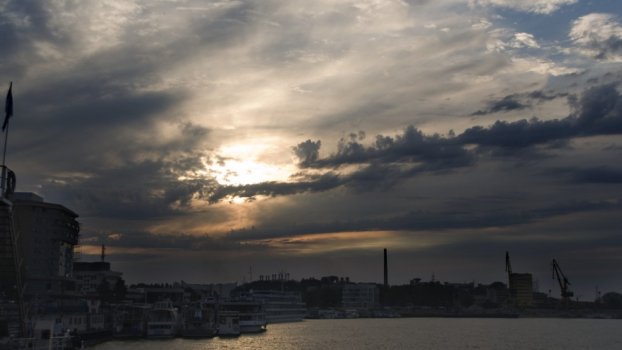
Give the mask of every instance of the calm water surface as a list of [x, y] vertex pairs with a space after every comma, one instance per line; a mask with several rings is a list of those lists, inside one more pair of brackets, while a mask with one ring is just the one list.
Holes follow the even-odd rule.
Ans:
[[622, 320], [560, 319], [464, 319], [439, 318], [413, 318], [409, 319], [356, 319], [334, 320], [307, 320], [298, 323], [278, 324], [270, 325], [265, 333], [253, 335], [243, 335], [238, 338], [222, 339], [218, 338], [198, 340], [178, 339], [167, 340], [109, 341], [93, 348], [97, 350], [135, 349], [164, 350], [241, 349], [414, 349], [422, 350], [455, 349], [622, 349]]

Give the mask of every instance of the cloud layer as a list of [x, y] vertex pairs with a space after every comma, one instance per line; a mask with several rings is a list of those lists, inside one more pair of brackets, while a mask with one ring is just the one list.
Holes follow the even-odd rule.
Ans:
[[[489, 261], [481, 255], [512, 245], [534, 261], [557, 253], [578, 269], [590, 257], [594, 271], [607, 271], [603, 280], [612, 281], [618, 270], [602, 267], [622, 250], [617, 238], [619, 232], [620, 168], [622, 120], [619, 4], [612, 2], [586, 4], [572, 0], [545, 1], [457, 0], [421, 1], [167, 1], [48, 2], [0, 0], [0, 82], [14, 81], [15, 116], [12, 120], [7, 163], [18, 175], [18, 190], [38, 192], [48, 200], [64, 204], [80, 214], [85, 245], [109, 244], [111, 257], [128, 269], [129, 279], [159, 278], [148, 273], [151, 266], [180, 266], [197, 263], [231, 267], [209, 278], [236, 279], [251, 263], [278, 270], [284, 265], [300, 267], [292, 274], [333, 273], [330, 268], [368, 264], [375, 251], [389, 245], [405, 264], [431, 265], [411, 256], [415, 253], [451, 272], [450, 266], [472, 266], [473, 276]], [[398, 275], [404, 282], [413, 277], [405, 267]], [[374, 275], [360, 272], [359, 279], [374, 280]], [[188, 272], [199, 280], [202, 272]]]

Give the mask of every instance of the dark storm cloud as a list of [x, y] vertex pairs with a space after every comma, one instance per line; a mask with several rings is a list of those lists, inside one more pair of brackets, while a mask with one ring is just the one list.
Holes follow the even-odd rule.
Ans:
[[310, 167], [320, 168], [327, 167], [338, 167], [342, 165], [376, 162], [385, 163], [397, 163], [401, 162], [414, 163], [420, 162], [430, 169], [455, 168], [469, 165], [473, 163], [472, 155], [454, 138], [441, 136], [437, 134], [427, 135], [414, 127], [410, 126], [405, 129], [403, 133], [394, 137], [381, 135], [376, 136], [375, 143], [370, 146], [366, 146], [356, 140], [341, 140], [336, 153], [324, 158], [304, 164]]
[[[424, 165], [420, 166], [412, 165], [386, 164], [374, 162], [347, 174], [341, 174], [332, 171], [324, 174], [316, 174], [300, 173], [291, 177], [292, 182], [266, 182], [248, 185], [226, 186], [220, 186], [209, 195], [210, 202], [214, 203], [230, 197], [242, 197], [252, 199], [257, 196], [266, 196], [271, 197], [296, 194], [328, 191], [342, 186], [358, 192], [362, 192], [390, 188], [401, 180], [411, 177], [418, 173], [433, 171], [439, 169], [429, 168]], [[448, 171], [445, 167], [441, 171]]]
[[[394, 136], [377, 135], [373, 144], [366, 146], [356, 134], [340, 140], [336, 153], [323, 158], [319, 156], [321, 141], [306, 140], [293, 148], [302, 169], [332, 169], [324, 175], [307, 175], [303, 172], [289, 182], [269, 182], [250, 185], [230, 186], [221, 186], [209, 196], [211, 202], [216, 202], [224, 198], [236, 196], [250, 198], [257, 196], [275, 196], [311, 192], [327, 191], [342, 186], [360, 190], [373, 190], [390, 187], [401, 180], [423, 173], [438, 173], [455, 171], [476, 165], [479, 157], [487, 153], [494, 156], [513, 157], [519, 160], [532, 159], [543, 156], [532, 150], [534, 146], [560, 147], [573, 138], [604, 135], [622, 134], [622, 98], [615, 83], [589, 88], [578, 101], [571, 100], [574, 112], [566, 118], [550, 120], [531, 119], [512, 122], [498, 121], [489, 127], [475, 126], [458, 135], [441, 136], [437, 134], [427, 135], [412, 126], [407, 127], [402, 134]], [[541, 92], [533, 92], [527, 95], [534, 99], [552, 99], [562, 95], [545, 94]], [[353, 164], [360, 168], [349, 172], [341, 173], [340, 167]], [[476, 145], [476, 149], [469, 149], [467, 145]]]
[[570, 181], [578, 183], [612, 184], [617, 184], [622, 183], [622, 169], [610, 166], [594, 166], [596, 167], [580, 168], [560, 168], [551, 170], [550, 174], [557, 176], [562, 176]]
[[[180, 132], [179, 137], [158, 145], [145, 145], [130, 138], [124, 139], [125, 148], [114, 152], [120, 165], [109, 165], [97, 158], [90, 162], [88, 157], [81, 165], [74, 167], [75, 171], [82, 170], [84, 174], [50, 177], [42, 184], [41, 191], [46, 197], [63, 203], [86, 216], [93, 216], [123, 219], [143, 219], [183, 214], [188, 208], [192, 199], [205, 197], [218, 183], [211, 177], [191, 177], [181, 181], [179, 177], [205, 170], [203, 161], [208, 156], [197, 150], [208, 133], [208, 129], [188, 123], [178, 125]], [[149, 158], [141, 160], [141, 156]]]
[[[325, 158], [319, 158], [312, 162], [307, 162], [303, 164], [312, 167], [334, 167], [347, 164], [359, 164], [373, 161], [385, 163], [398, 162], [421, 162], [431, 169], [454, 168], [474, 164], [474, 155], [465, 148], [466, 144], [485, 147], [522, 148], [564, 141], [577, 137], [622, 134], [622, 97], [617, 89], [617, 84], [607, 84], [587, 89], [578, 101], [571, 99], [573, 113], [566, 118], [553, 120], [525, 119], [514, 122], [497, 121], [489, 127], [477, 126], [469, 128], [457, 136], [424, 135], [421, 131], [411, 126], [407, 127], [402, 134], [394, 137], [377, 135], [375, 144], [366, 146], [354, 140], [342, 140], [336, 153]], [[545, 94], [539, 90], [525, 95], [534, 100], [546, 100], [564, 96], [566, 94]]]
[[475, 126], [464, 131], [458, 138], [462, 144], [472, 144], [480, 146], [488, 146], [513, 149], [518, 149], [581, 137], [601, 135], [610, 135], [622, 133], [622, 97], [617, 90], [617, 84], [608, 84], [588, 89], [574, 107], [574, 112], [569, 116], [563, 119], [545, 120], [535, 119], [512, 122], [498, 121], [489, 127]]
[[562, 139], [566, 139], [576, 135], [572, 132], [573, 126], [570, 120], [566, 119], [560, 120], [552, 120], [542, 121], [537, 119], [523, 120], [512, 122], [498, 121], [489, 127], [484, 127], [478, 126], [467, 129], [459, 137], [462, 143], [467, 144], [472, 144], [480, 146], [490, 146], [503, 148], [518, 149], [546, 143]]
[[209, 195], [209, 201], [214, 203], [230, 196], [235, 196], [248, 198], [252, 198], [258, 196], [269, 196], [271, 197], [283, 195], [290, 195], [299, 193], [310, 192], [326, 191], [337, 187], [343, 185], [344, 181], [341, 177], [333, 173], [327, 173], [321, 175], [311, 176], [307, 176], [298, 179], [294, 182], [265, 182], [257, 184], [232, 186], [220, 186]]
[[[535, 159], [542, 156], [531, 150], [534, 146], [545, 145], [551, 148], [563, 146], [570, 139], [577, 137], [622, 134], [622, 99], [615, 83], [589, 88], [577, 101], [570, 99], [574, 109], [573, 113], [564, 119], [544, 120], [535, 119], [512, 122], [498, 121], [488, 127], [477, 126], [469, 128], [459, 135], [442, 136], [437, 134], [427, 135], [412, 126], [407, 127], [402, 134], [394, 136], [377, 135], [373, 144], [367, 146], [360, 142], [365, 138], [354, 133], [348, 137], [340, 140], [336, 153], [323, 158], [319, 156], [321, 141], [306, 140], [293, 148], [302, 169], [333, 169], [322, 175], [301, 173], [291, 178], [291, 182], [269, 182], [249, 185], [229, 186], [219, 186], [209, 196], [210, 202], [214, 203], [225, 198], [237, 196], [252, 199], [257, 196], [277, 196], [311, 192], [327, 191], [341, 186], [358, 191], [368, 191], [389, 188], [402, 180], [424, 173], [438, 173], [454, 171], [476, 165], [481, 150], [494, 150], [489, 155], [513, 157], [518, 160]], [[534, 100], [548, 100], [563, 96], [536, 91], [525, 95]], [[358, 169], [345, 173], [339, 168], [347, 165], [358, 165]], [[476, 149], [469, 149], [467, 145], [477, 145]], [[592, 179], [596, 179], [597, 174], [592, 174]]]
[[175, 215], [182, 215], [188, 208], [193, 198], [201, 198], [208, 189], [215, 187], [215, 181], [210, 179], [203, 179], [179, 181], [178, 176], [181, 169], [197, 162], [193, 159], [179, 160], [173, 162], [162, 160], [126, 164], [123, 168], [103, 169], [86, 179], [79, 178], [58, 180], [52, 179], [42, 185], [41, 190], [46, 197], [62, 203], [87, 217], [92, 216], [122, 219], [145, 219]]
[[0, 13], [0, 43], [2, 43], [2, 64], [0, 64], [0, 76], [9, 76], [16, 80], [24, 74], [30, 64], [29, 60], [25, 60], [25, 53], [33, 51], [33, 39], [38, 40], [54, 40], [54, 32], [50, 30], [49, 23], [49, 15], [44, 2], [33, 0], [25, 0], [23, 1], [10, 1], [5, 3], [5, 8]]
[[440, 163], [406, 164], [373, 162], [347, 174], [343, 174], [333, 171], [322, 174], [299, 173], [292, 177], [290, 182], [266, 182], [248, 185], [226, 186], [218, 186], [216, 190], [209, 195], [209, 201], [213, 203], [231, 197], [242, 197], [251, 200], [258, 196], [266, 196], [271, 197], [296, 194], [328, 191], [342, 186], [357, 192], [362, 192], [378, 190], [387, 190], [402, 180], [410, 178], [421, 173], [445, 173], [466, 165], [466, 163]]
[[93, 245], [104, 244], [108, 247], [119, 248], [139, 248], [144, 249], [147, 254], [149, 250], [153, 250], [153, 254], [158, 254], [157, 249], [177, 250], [188, 251], [234, 251], [242, 248], [256, 250], [265, 250], [265, 248], [259, 245], [248, 246], [236, 241], [231, 240], [227, 237], [217, 238], [204, 235], [171, 234], [167, 235], [163, 234], [154, 235], [153, 233], [138, 231], [131, 231], [123, 233], [93, 233], [85, 232], [82, 242]]
[[[165, 111], [175, 104], [178, 99], [162, 93], [128, 94], [112, 98], [101, 97], [70, 103], [61, 110], [50, 113], [33, 113], [39, 123], [28, 123], [14, 134], [19, 137], [13, 148], [15, 157], [24, 160], [46, 159], [30, 168], [47, 167], [43, 173], [61, 171], [70, 175], [51, 175], [39, 179], [41, 193], [49, 199], [64, 203], [84, 216], [97, 216], [136, 219], [171, 215], [187, 208], [192, 197], [201, 197], [202, 193], [213, 186], [214, 181], [210, 178], [179, 181], [177, 177], [206, 168], [200, 159], [206, 155], [199, 147], [208, 135], [208, 131], [204, 128], [186, 123], [178, 124], [179, 136], [164, 142], [145, 142], [142, 133], [153, 129], [155, 121], [152, 116]], [[14, 167], [19, 175], [21, 167], [18, 163]], [[52, 148], [43, 146], [55, 143], [56, 147]], [[71, 172], [80, 173], [74, 176]]]
[[478, 229], [507, 227], [527, 224], [560, 216], [587, 212], [618, 211], [622, 210], [622, 198], [599, 201], [573, 201], [553, 204], [549, 206], [526, 209], [513, 209], [507, 208], [483, 211], [478, 209], [473, 202], [470, 208], [466, 207], [458, 210], [436, 212], [419, 210], [400, 215], [375, 219], [365, 219], [345, 220], [327, 223], [298, 225], [293, 227], [261, 227], [245, 230], [235, 231], [229, 236], [239, 239], [265, 239], [308, 234], [316, 234], [340, 232], [367, 231], [436, 231], [462, 229]]
[[[83, 216], [117, 219], [150, 219], [187, 214], [191, 200], [203, 198], [218, 186], [211, 175], [196, 176], [197, 172], [205, 171], [205, 162], [218, 161], [218, 157], [210, 154], [206, 145], [211, 135], [206, 128], [183, 121], [183, 112], [177, 108], [188, 96], [188, 89], [182, 85], [161, 84], [163, 70], [210, 48], [236, 47], [248, 39], [248, 34], [259, 20], [251, 3], [223, 7], [213, 11], [196, 13], [185, 21], [186, 25], [175, 30], [161, 31], [143, 27], [139, 31], [140, 23], [130, 21], [118, 31], [119, 38], [106, 36], [117, 29], [112, 22], [98, 22], [103, 40], [95, 40], [100, 32], [92, 32], [88, 21], [75, 22], [57, 21], [62, 15], [79, 16], [80, 11], [91, 10], [88, 3], [63, 6], [35, 1], [9, 1], [0, 15], [0, 35], [5, 49], [0, 69], [15, 82], [16, 116], [12, 133], [12, 167], [18, 174], [27, 174], [45, 199], [63, 203]], [[140, 11], [156, 23], [163, 20], [157, 4], [141, 4]], [[28, 70], [40, 72], [38, 79], [26, 86], [24, 74]], [[178, 136], [160, 131], [163, 125], [177, 126]], [[119, 21], [133, 18], [131, 14], [123, 13]], [[56, 68], [52, 70], [40, 68], [52, 65]], [[153, 135], [162, 135], [166, 139], [159, 139]]]
[[[266, 25], [270, 7], [243, 2], [193, 13], [186, 20], [186, 25], [167, 32], [150, 29], [134, 30], [140, 27], [134, 14], [128, 15], [129, 21], [118, 33], [120, 40], [113, 45], [104, 42], [92, 53], [82, 47], [94, 33], [75, 24], [59, 27], [57, 11], [74, 11], [71, 7], [59, 8], [33, 1], [11, 1], [2, 15], [0, 31], [12, 49], [1, 67], [17, 68], [20, 64], [19, 57], [29, 57], [30, 63], [39, 64], [47, 59], [37, 51], [36, 42], [47, 43], [60, 52], [86, 50], [55, 71], [45, 71], [39, 82], [28, 87], [20, 96], [19, 113], [31, 119], [16, 129], [14, 151], [22, 159], [30, 159], [40, 173], [45, 174], [61, 171], [81, 175], [51, 176], [39, 180], [45, 195], [75, 204], [75, 209], [86, 214], [128, 218], [141, 218], [180, 213], [195, 198], [206, 198], [213, 203], [231, 196], [255, 197], [326, 191], [343, 186], [357, 191], [387, 189], [404, 179], [423, 173], [450, 172], [474, 166], [480, 155], [465, 144], [506, 148], [525, 147], [586, 134], [563, 131], [562, 121], [528, 121], [496, 124], [485, 128], [473, 128], [458, 136], [427, 135], [411, 126], [396, 136], [377, 135], [372, 145], [366, 145], [360, 134], [341, 140], [335, 153], [324, 157], [320, 156], [321, 141], [308, 140], [293, 148], [303, 170], [330, 170], [323, 174], [303, 173], [287, 182], [270, 182], [250, 185], [228, 186], [218, 184], [209, 176], [178, 181], [185, 171], [195, 172], [204, 168], [202, 161], [206, 156], [202, 142], [209, 137], [208, 132], [195, 126], [181, 126], [181, 137], [163, 142], [152, 142], [156, 123], [179, 123], [176, 109], [190, 93], [184, 87], [153, 89], [144, 88], [159, 85], [163, 78], [158, 72], [176, 65], [180, 60], [215, 49], [238, 48], [258, 28], [274, 35], [290, 18], [279, 18], [279, 23]], [[573, 118], [592, 134], [606, 133], [610, 129], [597, 114], [611, 108], [610, 102], [618, 97], [610, 88], [606, 96], [599, 91], [583, 101], [594, 100], [592, 105], [580, 108], [594, 110]], [[300, 46], [309, 36], [302, 31], [289, 34], [282, 40], [269, 40], [266, 46], [255, 53], [263, 63], [284, 60], [283, 53]], [[551, 92], [535, 91], [530, 93], [509, 95], [487, 107], [491, 111], [504, 111], [559, 97]], [[141, 5], [139, 13], [158, 23], [160, 8], [147, 3]], [[344, 173], [342, 166], [353, 165], [356, 169]], [[370, 108], [368, 113], [380, 113], [386, 106], [376, 109]], [[184, 9], [171, 9], [173, 17]], [[63, 141], [60, 147], [47, 147], [59, 141]]]
[[[24, 123], [24, 132], [31, 132], [36, 135], [49, 135], [59, 132], [69, 134], [78, 132], [82, 135], [122, 131], [123, 129], [144, 126], [154, 122], [154, 116], [167, 111], [181, 99], [177, 92], [160, 92], [138, 93], [121, 89], [102, 89], [91, 82], [82, 86], [75, 87], [76, 91], [68, 91], [62, 87], [55, 91], [42, 91], [40, 95], [26, 93], [20, 98], [26, 101], [32, 102], [38, 107], [25, 107], [23, 113], [32, 123]], [[62, 100], [71, 95], [71, 99], [65, 102], [62, 108], [54, 110], [52, 106]], [[42, 94], [46, 96], [47, 101], [41, 101]]]
[[[182, 32], [213, 21], [191, 20], [186, 29], [161, 35], [148, 30], [132, 31], [132, 25], [119, 31], [122, 41], [91, 40], [90, 26], [57, 20], [67, 12], [74, 17], [88, 3], [63, 6], [35, 1], [9, 1], [0, 16], [0, 37], [5, 48], [0, 73], [14, 80], [15, 110], [12, 132], [10, 166], [19, 174], [28, 174], [32, 186], [49, 200], [63, 203], [82, 215], [121, 219], [154, 218], [160, 216], [181, 215], [189, 206], [192, 198], [201, 198], [205, 192], [214, 187], [215, 181], [209, 177], [192, 177], [180, 182], [179, 177], [206, 168], [202, 161], [208, 158], [204, 145], [209, 136], [209, 130], [182, 120], [181, 113], [176, 108], [188, 95], [184, 86], [172, 88], [161, 84], [161, 69], [179, 61], [179, 52], [193, 54], [188, 41], [196, 40], [197, 36], [184, 36]], [[164, 135], [160, 129], [163, 124], [174, 130], [162, 139], [154, 135]], [[110, 22], [102, 22], [100, 30], [103, 34], [111, 29]], [[36, 79], [24, 75], [27, 69], [38, 75]]]
[[490, 114], [494, 113], [525, 109], [531, 107], [535, 103], [552, 100], [561, 97], [569, 96], [565, 93], [555, 94], [554, 93], [548, 94], [542, 90], [537, 90], [527, 93], [523, 93], [507, 95], [500, 99], [488, 102], [486, 108], [482, 110], [479, 110], [471, 114], [473, 116]]
[[308, 140], [299, 144], [293, 148], [294, 154], [299, 158], [301, 166], [307, 166], [315, 162], [319, 157], [319, 150], [321, 145], [321, 141], [314, 141]]
[[528, 107], [528, 105], [518, 101], [514, 95], [509, 95], [497, 101], [493, 101], [489, 102], [487, 108], [484, 110], [479, 110], [471, 115], [482, 115], [500, 112], [515, 110], [520, 110]]

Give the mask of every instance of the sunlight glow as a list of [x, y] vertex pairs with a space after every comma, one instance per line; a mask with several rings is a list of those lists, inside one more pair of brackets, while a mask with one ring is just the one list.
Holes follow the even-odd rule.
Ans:
[[396, 249], [401, 249], [405, 247], [409, 249], [421, 249], [435, 246], [446, 243], [446, 238], [441, 238], [436, 235], [414, 236], [409, 232], [405, 231], [348, 231], [341, 232], [310, 234], [269, 239], [244, 241], [243, 243], [250, 245], [264, 245], [284, 251], [293, 252], [300, 254], [312, 254], [353, 250], [379, 250], [383, 248]]
[[[273, 162], [265, 155], [275, 150], [271, 146], [269, 140], [256, 140], [258, 142], [233, 144], [224, 146], [216, 152], [221, 157], [221, 161], [213, 164], [209, 164], [209, 173], [221, 184], [234, 186], [255, 184], [263, 182], [274, 181], [286, 181], [295, 170], [294, 164], [279, 164]], [[240, 201], [236, 198], [232, 198], [232, 202], [237, 203]]]
[[236, 196], [230, 199], [230, 201], [231, 203], [236, 204], [243, 204], [246, 200], [245, 198]]

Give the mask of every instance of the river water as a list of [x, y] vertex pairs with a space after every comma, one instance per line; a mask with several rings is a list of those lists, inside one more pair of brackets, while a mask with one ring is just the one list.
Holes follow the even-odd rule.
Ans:
[[269, 325], [267, 331], [261, 334], [249, 335], [245, 334], [237, 338], [218, 338], [195, 340], [186, 339], [119, 341], [111, 341], [95, 346], [96, 350], [121, 350], [128, 349], [163, 350], [244, 349], [330, 349], [410, 349], [425, 350], [448, 349], [563, 349], [567, 350], [580, 349], [622, 349], [622, 320], [532, 318], [500, 319], [437, 318], [402, 318], [398, 319], [351, 319], [329, 320], [306, 320], [302, 322]]

